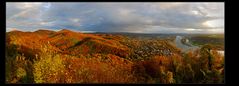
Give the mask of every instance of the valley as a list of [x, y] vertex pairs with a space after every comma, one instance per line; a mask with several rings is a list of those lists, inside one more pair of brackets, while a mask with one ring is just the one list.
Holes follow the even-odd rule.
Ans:
[[[75, 32], [67, 29], [63, 29], [59, 31], [41, 30], [31, 32], [15, 31], [7, 32], [6, 35], [6, 77], [7, 83], [223, 83], [224, 72], [224, 55], [213, 51], [223, 51], [224, 53], [224, 47], [223, 43], [225, 38], [221, 35], [214, 41], [207, 42], [211, 36], [188, 34], [147, 34], [125, 33], [87, 33]], [[208, 58], [213, 59], [213, 61], [206, 59]], [[208, 49], [213, 50], [208, 52]]]

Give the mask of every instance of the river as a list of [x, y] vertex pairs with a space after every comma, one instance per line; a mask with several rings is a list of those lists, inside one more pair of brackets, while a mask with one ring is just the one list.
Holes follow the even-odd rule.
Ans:
[[[186, 45], [181, 42], [181, 40], [184, 38], [181, 36], [176, 36], [176, 39], [174, 41], [177, 47], [181, 49], [182, 49], [183, 52], [187, 52], [192, 50], [192, 51], [196, 49], [200, 49], [198, 48], [200, 47], [196, 46], [193, 45], [188, 41], [185, 42], [190, 45], [192, 46], [190, 46]], [[221, 55], [224, 56], [224, 51], [220, 50], [216, 51]], [[187, 40], [188, 40], [188, 39], [187, 38]]]
[[216, 51], [221, 55], [224, 56], [224, 51], [220, 50]]
[[190, 50], [194, 50], [200, 48], [197, 46], [192, 45], [187, 41], [185, 42], [191, 45], [191, 46], [186, 45], [181, 42], [181, 40], [184, 38], [181, 36], [176, 36], [175, 43], [178, 48], [182, 49], [183, 52], [186, 52]]

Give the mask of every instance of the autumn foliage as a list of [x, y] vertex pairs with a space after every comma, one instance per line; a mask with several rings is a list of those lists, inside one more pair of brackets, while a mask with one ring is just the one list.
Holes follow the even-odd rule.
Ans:
[[[27, 32], [15, 31], [7, 33], [6, 58], [6, 82], [9, 83], [162, 83], [166, 84], [181, 83], [224, 83], [224, 57], [212, 50], [214, 49], [212, 45], [206, 45], [198, 50], [185, 53], [181, 53], [180, 49], [171, 44], [166, 41], [151, 41], [147, 42], [135, 40], [127, 41], [128, 38], [123, 36], [117, 35], [91, 34], [79, 33], [64, 29], [58, 32], [45, 30], [41, 30], [33, 32]], [[162, 50], [167, 50], [166, 54], [163, 53], [157, 54], [160, 50], [155, 50], [156, 54], [151, 54], [146, 57], [146, 56], [135, 55], [135, 50], [141, 48], [142, 45], [151, 45], [158, 47]]]

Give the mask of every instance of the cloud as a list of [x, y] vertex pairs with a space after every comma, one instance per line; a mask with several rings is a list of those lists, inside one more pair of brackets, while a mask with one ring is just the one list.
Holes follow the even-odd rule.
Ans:
[[[27, 30], [35, 30], [39, 28], [59, 29], [66, 28], [74, 30], [85, 31], [90, 31], [113, 32], [149, 32], [166, 32], [190, 32], [199, 31], [204, 32], [213, 31], [208, 29], [220, 28], [219, 32], [224, 30], [224, 3], [210, 3], [212, 2], [204, 3], [181, 3], [177, 2], [171, 3], [172, 2], [149, 3], [125, 3], [88, 3], [84, 2], [78, 3], [65, 3], [61, 2], [49, 3], [17, 3], [7, 2], [7, 28], [13, 27], [16, 28], [23, 28]], [[196, 30], [189, 30], [194, 29]]]

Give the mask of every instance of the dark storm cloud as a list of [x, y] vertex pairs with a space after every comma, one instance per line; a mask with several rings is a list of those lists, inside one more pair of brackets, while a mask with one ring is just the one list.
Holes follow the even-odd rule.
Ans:
[[80, 3], [7, 3], [7, 30], [10, 30], [11, 28], [15, 28], [32, 31], [41, 28], [47, 28], [55, 30], [66, 28], [74, 30], [85, 31], [120, 32], [118, 31], [127, 32], [181, 32], [198, 31], [196, 30], [189, 30], [192, 29], [199, 29], [203, 31], [209, 31], [205, 29], [216, 29], [220, 28], [218, 32], [223, 31], [225, 25], [219, 25], [218, 23], [207, 23], [207, 21], [213, 20], [217, 19], [217, 22], [224, 22], [224, 3], [85, 3]]

